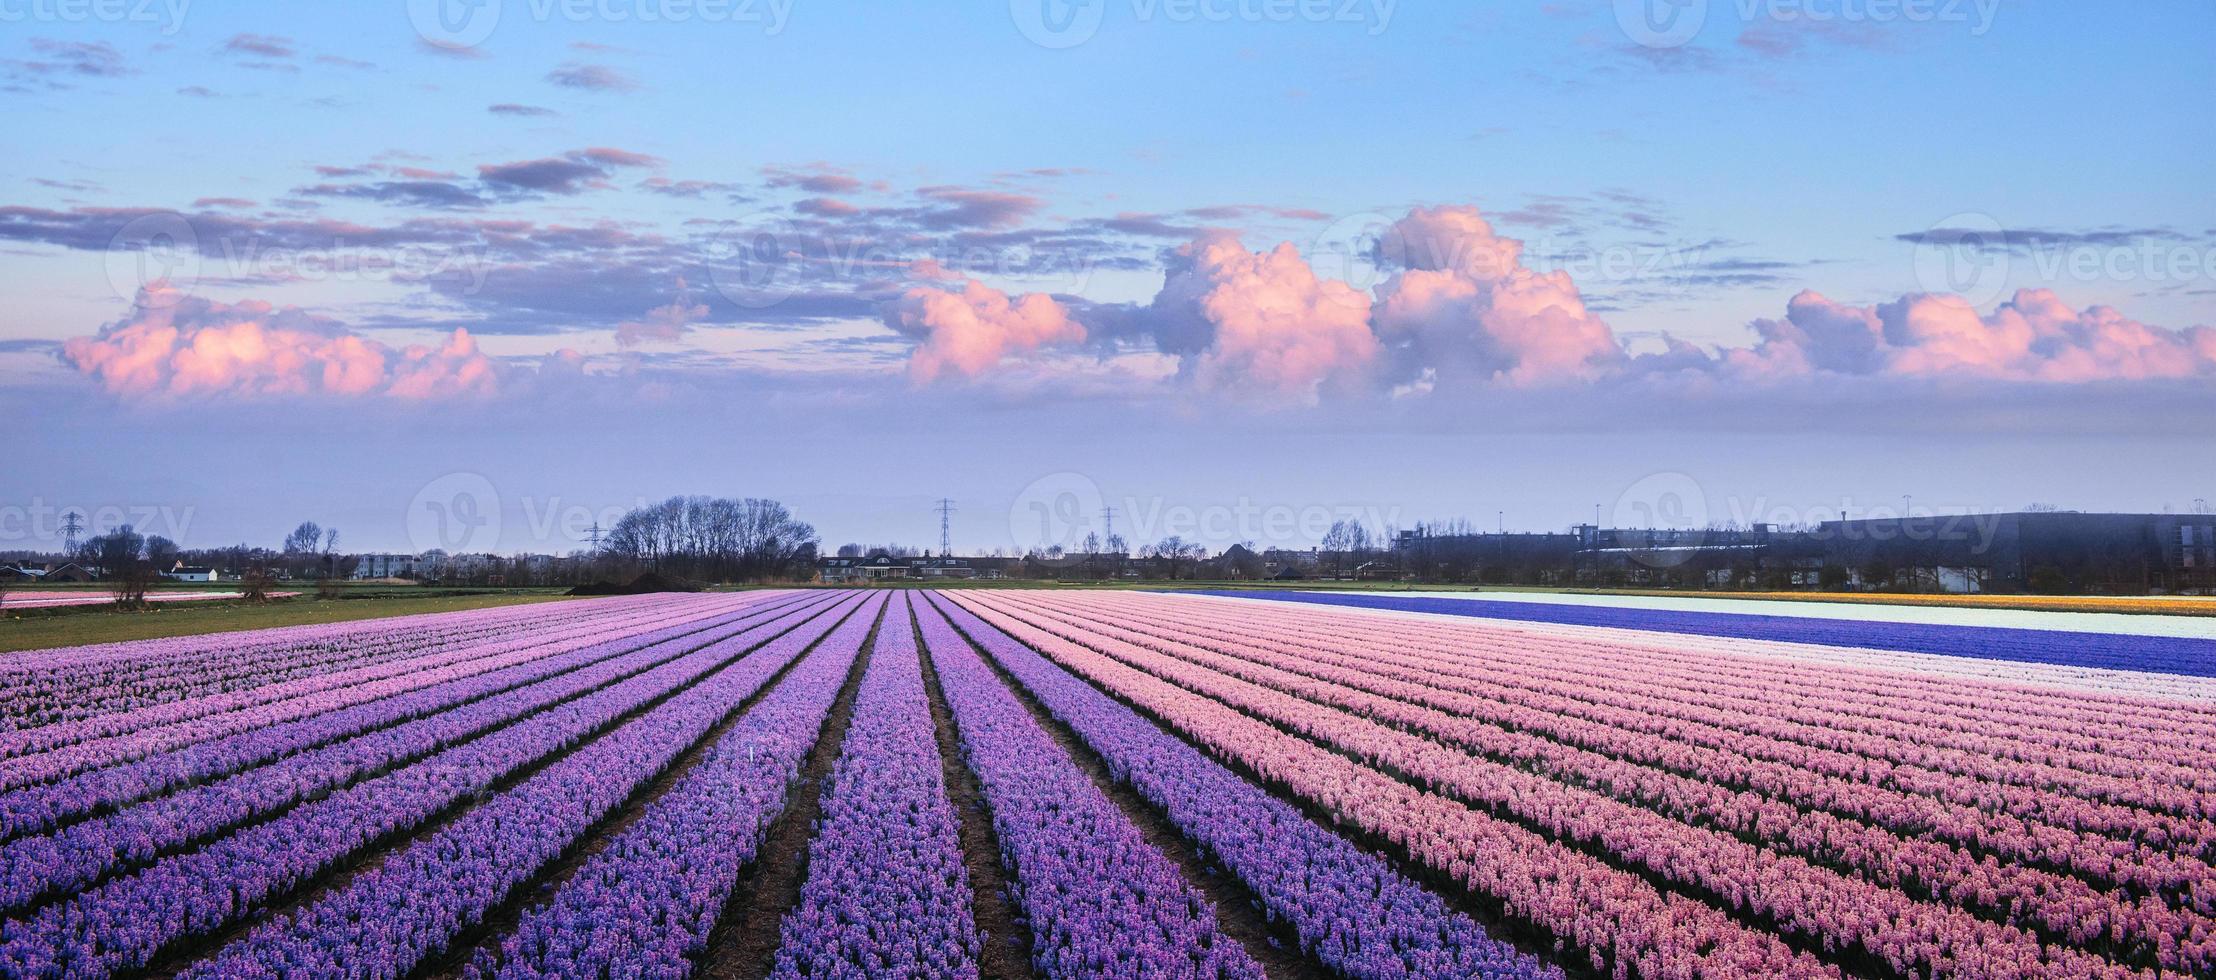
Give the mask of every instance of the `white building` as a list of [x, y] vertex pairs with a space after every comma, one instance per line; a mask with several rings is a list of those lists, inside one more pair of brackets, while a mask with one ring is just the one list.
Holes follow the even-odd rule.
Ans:
[[415, 555], [401, 554], [360, 554], [352, 577], [356, 579], [375, 579], [419, 577], [426, 566], [424, 561]]

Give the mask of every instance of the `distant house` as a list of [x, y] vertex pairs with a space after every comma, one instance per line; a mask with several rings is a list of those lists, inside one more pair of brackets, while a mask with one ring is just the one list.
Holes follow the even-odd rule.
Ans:
[[827, 584], [845, 584], [886, 580], [906, 579], [911, 577], [911, 559], [893, 557], [882, 553], [865, 558], [834, 558], [822, 559], [819, 564], [819, 577]]
[[950, 557], [916, 559], [910, 562], [911, 574], [918, 578], [937, 579], [966, 579], [976, 577], [977, 571], [967, 559]]
[[34, 583], [44, 580], [45, 572], [44, 568], [33, 568], [10, 565], [0, 565], [0, 581], [11, 582], [29, 582]]
[[1357, 566], [1354, 571], [1356, 580], [1369, 581], [1388, 581], [1397, 580], [1403, 577], [1400, 569], [1395, 563], [1385, 560], [1373, 560]]
[[359, 555], [351, 577], [359, 579], [417, 578], [424, 577], [426, 572], [433, 571], [433, 563], [409, 554], [388, 554], [375, 553]]
[[179, 562], [170, 570], [164, 573], [164, 577], [175, 581], [186, 582], [201, 582], [212, 583], [220, 580], [220, 572], [211, 566], [189, 566]]
[[74, 562], [67, 562], [47, 569], [40, 581], [51, 582], [89, 583], [95, 581], [97, 576], [90, 570]]
[[1013, 560], [999, 557], [944, 557], [922, 556], [896, 557], [880, 553], [865, 558], [839, 557], [819, 559], [819, 579], [826, 584], [845, 584], [897, 580], [932, 579], [1004, 579]]

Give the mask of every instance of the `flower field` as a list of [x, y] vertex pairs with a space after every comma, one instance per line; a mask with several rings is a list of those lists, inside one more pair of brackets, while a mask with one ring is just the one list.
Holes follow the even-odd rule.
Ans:
[[[106, 592], [87, 590], [37, 590], [16, 592], [0, 597], [0, 609], [13, 610], [108, 604], [115, 602], [114, 594]], [[147, 593], [144, 598], [150, 602], [183, 602], [236, 599], [244, 594], [239, 592], [206, 590], [202, 591], [155, 591]], [[297, 595], [292, 592], [271, 592], [270, 596], [277, 597]]]
[[1855, 644], [1833, 620], [1818, 640], [1683, 629], [1688, 621], [1524, 622], [1202, 596], [1098, 591], [791, 590], [617, 597], [17, 654], [0, 662], [0, 968], [5, 976], [716, 977], [2192, 977], [2216, 974], [2216, 692], [2196, 641], [2078, 637], [2073, 645], [1996, 631], [1990, 651], [1888, 625]]
[[1713, 637], [1811, 644], [2088, 668], [2216, 678], [2216, 633], [2196, 621], [2193, 637], [2135, 635], [2056, 630], [1910, 623], [1621, 607], [1606, 604], [1577, 606], [1512, 599], [1416, 597], [1328, 592], [1220, 592], [1215, 595], [1265, 597], [1274, 600], [1580, 626], [1609, 627]]

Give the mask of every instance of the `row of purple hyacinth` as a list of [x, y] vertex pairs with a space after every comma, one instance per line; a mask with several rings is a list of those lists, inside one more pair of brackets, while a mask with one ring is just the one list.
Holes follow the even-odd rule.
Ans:
[[[186, 977], [293, 976], [404, 976], [428, 958], [445, 951], [457, 935], [482, 920], [518, 886], [540, 872], [761, 689], [866, 599], [849, 598], [768, 644], [464, 815], [440, 833], [410, 846], [295, 915], [277, 918], [185, 972]], [[826, 658], [850, 664], [869, 623], [850, 619], [850, 626], [830, 642]], [[606, 918], [629, 910], [621, 904], [597, 909]], [[835, 696], [841, 671], [823, 685]]]
[[[701, 644], [728, 636], [785, 610], [780, 603], [733, 616], [717, 617], [698, 630], [669, 630], [609, 642], [603, 650], [555, 659], [530, 682], [456, 708], [288, 757], [278, 762], [82, 822], [51, 835], [18, 840], [0, 848], [0, 909], [14, 910], [50, 894], [84, 888], [127, 864], [149, 860], [167, 851], [219, 834], [242, 822], [271, 814], [312, 796], [409, 762], [678, 657]], [[479, 685], [503, 684], [505, 679], [491, 677], [461, 685], [453, 694], [464, 697]], [[295, 737], [290, 733], [272, 730], [267, 737], [281, 741]]]
[[236, 923], [258, 907], [309, 884], [367, 846], [408, 831], [461, 802], [488, 792], [505, 778], [595, 736], [623, 718], [676, 692], [814, 615], [835, 596], [816, 603], [488, 735], [457, 745], [416, 763], [291, 810], [192, 853], [174, 856], [0, 927], [0, 974], [22, 977], [93, 977], [144, 966], [171, 943]]
[[1561, 971], [1487, 935], [1480, 925], [1375, 857], [1201, 753], [946, 598], [932, 598], [962, 630], [1100, 755], [1118, 779], [1132, 785], [1190, 838], [1200, 843], [1253, 891], [1273, 919], [1291, 924], [1302, 948], [1340, 974], [1356, 978], [1560, 977]]
[[594, 600], [535, 624], [520, 611], [488, 623], [478, 616], [498, 610], [479, 610], [373, 632], [356, 623], [274, 630], [285, 640], [252, 639], [227, 652], [204, 637], [136, 641], [131, 648], [137, 659], [33, 676], [36, 686], [0, 697], [0, 733], [0, 758], [47, 750], [86, 739], [110, 736], [391, 676], [412, 661], [485, 642], [532, 641], [547, 629], [623, 613], [634, 606]]
[[1032, 928], [1034, 968], [1049, 978], [1137, 976], [1168, 978], [1261, 978], [1265, 973], [1246, 951], [1218, 928], [1213, 908], [1164, 854], [1147, 843], [1127, 816], [1097, 788], [1028, 713], [939, 612], [929, 605], [916, 610], [920, 629], [956, 724], [966, 761], [981, 783], [1006, 864], [1013, 870], [1015, 899]]
[[976, 977], [980, 940], [971, 907], [972, 892], [964, 864], [955, 812], [949, 800], [906, 593], [891, 602], [859, 689], [849, 731], [830, 779], [809, 853], [808, 873], [797, 907], [785, 918], [773, 977]]
[[249, 726], [212, 741], [129, 764], [82, 773], [63, 780], [0, 795], [0, 840], [12, 840], [24, 834], [43, 832], [89, 815], [138, 802], [183, 786], [205, 783], [284, 759], [344, 739], [371, 734], [518, 687], [589, 666], [616, 655], [715, 628], [761, 612], [744, 610], [639, 635], [619, 636], [571, 653], [549, 656], [478, 675], [452, 679], [409, 694], [374, 701], [294, 721], [261, 727]]
[[788, 794], [884, 602], [875, 596], [734, 725], [678, 784], [566, 882], [550, 903], [531, 911], [495, 954], [484, 950], [470, 966], [472, 975], [508, 978], [630, 975], [664, 977], [685, 976], [704, 948], [745, 864], [751, 862], [771, 823], [783, 812]]
[[[269, 670], [347, 661], [379, 651], [421, 648], [426, 642], [461, 634], [491, 635], [528, 626], [534, 619], [532, 606], [509, 606], [446, 614], [400, 617], [370, 622], [311, 625], [256, 631], [244, 637], [197, 636], [123, 642], [27, 653], [0, 667], [0, 692], [6, 729], [43, 722], [27, 717], [45, 709], [74, 714], [101, 711], [96, 703], [101, 693], [120, 685], [160, 698], [166, 682], [181, 681], [203, 690], [181, 692], [163, 700], [180, 700], [200, 694], [237, 688], [234, 682]], [[538, 619], [560, 622], [645, 604], [629, 598], [620, 602], [601, 600], [539, 611]], [[158, 661], [145, 658], [149, 648], [162, 651]], [[294, 671], [293, 676], [305, 676], [314, 671]]]
[[611, 636], [631, 635], [702, 617], [713, 610], [664, 606], [552, 626], [543, 634], [520, 634], [451, 645], [348, 671], [328, 681], [319, 679], [317, 689], [278, 698], [250, 697], [255, 702], [209, 713], [198, 703], [189, 709], [170, 706], [100, 716], [23, 732], [24, 741], [38, 743], [29, 754], [0, 761], [0, 791], [14, 790], [67, 777], [88, 770], [172, 752], [241, 731], [297, 720], [407, 693], [447, 681], [596, 645]]

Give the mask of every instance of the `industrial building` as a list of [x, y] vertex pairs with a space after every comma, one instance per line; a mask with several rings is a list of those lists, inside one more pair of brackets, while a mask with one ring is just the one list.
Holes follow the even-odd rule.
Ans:
[[2129, 514], [2031, 511], [1825, 521], [1812, 528], [1788, 529], [1766, 524], [1730, 529], [1609, 528], [1583, 523], [1566, 534], [1470, 534], [1437, 537], [1405, 532], [1395, 543], [1402, 565], [1416, 578], [1500, 583], [1693, 588], [1879, 588], [1939, 592], [2170, 593], [2216, 593], [2216, 514]]

